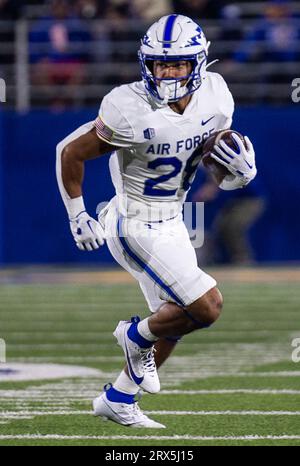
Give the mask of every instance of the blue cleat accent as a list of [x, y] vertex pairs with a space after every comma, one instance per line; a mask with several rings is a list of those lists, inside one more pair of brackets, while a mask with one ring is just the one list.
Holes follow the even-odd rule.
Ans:
[[124, 321], [120, 321], [113, 334], [124, 351], [130, 377], [135, 383], [149, 393], [157, 393], [160, 389], [160, 384], [155, 364], [153, 342], [150, 342], [142, 337], [137, 330], [137, 325], [140, 318], [134, 317], [132, 322]]
[[153, 340], [152, 342], [146, 339], [139, 334], [136, 321], [132, 320], [132, 323], [127, 332], [127, 334], [130, 340], [136, 343], [139, 347], [144, 348], [149, 348], [153, 346]]

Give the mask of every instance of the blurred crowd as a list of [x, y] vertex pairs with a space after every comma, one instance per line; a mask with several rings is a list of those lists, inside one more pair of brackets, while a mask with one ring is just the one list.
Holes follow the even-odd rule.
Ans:
[[[247, 0], [240, 0], [236, 1], [232, 0], [0, 0], [0, 20], [23, 18], [57, 17], [61, 18], [94, 19], [102, 19], [115, 20], [115, 18], [144, 20], [149, 23], [164, 15], [173, 13], [186, 15], [195, 18], [207, 20], [228, 17], [233, 20], [237, 18], [240, 14], [240, 6], [244, 3], [251, 3]], [[251, 4], [260, 3], [265, 3], [265, 8], [262, 12], [262, 17], [266, 12], [266, 16], [284, 16], [288, 17], [292, 15], [291, 6], [294, 2], [287, 0], [273, 0], [262, 2], [258, 0], [253, 0]], [[58, 12], [59, 6], [62, 9]], [[247, 17], [247, 13], [243, 16]]]
[[[217, 21], [217, 26], [214, 31], [210, 53], [211, 61], [219, 57], [222, 68], [216, 70], [222, 72], [230, 83], [240, 82], [244, 63], [284, 62], [295, 63], [300, 62], [300, 36], [299, 19], [291, 7], [291, 3], [284, 0], [274, 0], [266, 1], [259, 14], [251, 18], [250, 27], [242, 27], [242, 20], [248, 19], [243, 7], [243, 1], [221, 0], [41, 0], [0, 0], [0, 44], [14, 42], [16, 29], [3, 27], [4, 20], [14, 21], [20, 18], [30, 19], [28, 35], [29, 43], [29, 57], [32, 84], [47, 87], [54, 85], [70, 85], [73, 89], [85, 83], [91, 85], [95, 84], [112, 85], [121, 84], [137, 78], [136, 53], [140, 38], [151, 23], [163, 15], [173, 13], [180, 13], [201, 21]], [[276, 74], [273, 68], [267, 77], [264, 73], [260, 79], [260, 84], [271, 82], [283, 82], [288, 79], [286, 71], [279, 68]], [[3, 46], [0, 50], [0, 75], [2, 64], [12, 64], [15, 59], [15, 48]], [[92, 66], [110, 63], [110, 67], [93, 81]], [[116, 69], [112, 64], [126, 63], [129, 65]], [[254, 78], [250, 76], [242, 78], [250, 81]], [[101, 21], [89, 21], [94, 19], [105, 20]], [[290, 75], [295, 76], [293, 68]], [[214, 46], [218, 41], [219, 47]]]
[[25, 17], [28, 13], [26, 7], [31, 5], [36, 6], [46, 5], [52, 6], [52, 3], [61, 4], [67, 11], [67, 16], [88, 19], [115, 19], [116, 17], [129, 18], [136, 18], [151, 22], [163, 15], [173, 13], [178, 13], [193, 17], [218, 18], [221, 14], [222, 8], [230, 2], [222, 0], [64, 0], [56, 1], [46, 0], [42, 1], [38, 0], [0, 0], [0, 7], [1, 19], [15, 19], [19, 17]]

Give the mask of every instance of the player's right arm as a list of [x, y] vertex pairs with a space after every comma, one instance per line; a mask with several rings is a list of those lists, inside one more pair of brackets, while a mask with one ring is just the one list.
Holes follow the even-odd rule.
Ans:
[[79, 249], [84, 250], [97, 249], [104, 241], [104, 232], [100, 224], [88, 215], [85, 208], [82, 193], [82, 186], [84, 175], [84, 168], [85, 162], [124, 147], [131, 147], [135, 140], [134, 133], [128, 118], [124, 116], [124, 112], [130, 105], [132, 97], [130, 92], [130, 101], [128, 105], [126, 87], [116, 88], [104, 97], [101, 103], [98, 116], [95, 120], [83, 125], [57, 145], [57, 158], [56, 171], [60, 192], [69, 216], [72, 234]]
[[60, 192], [69, 216], [71, 231], [75, 241], [79, 249], [91, 251], [100, 247], [104, 242], [104, 231], [98, 222], [87, 214], [82, 194], [82, 187], [84, 176], [84, 166], [86, 161], [96, 158], [113, 151], [117, 148], [97, 136], [96, 127], [89, 128], [88, 125], [84, 125], [58, 144], [57, 149], [56, 174]]
[[93, 128], [92, 130], [80, 136], [66, 145], [62, 150], [61, 155], [61, 174], [64, 187], [68, 194], [72, 199], [82, 196], [82, 187], [84, 172], [84, 165], [86, 161], [96, 158], [113, 151], [117, 149], [116, 147], [99, 138], [96, 132], [96, 128]]

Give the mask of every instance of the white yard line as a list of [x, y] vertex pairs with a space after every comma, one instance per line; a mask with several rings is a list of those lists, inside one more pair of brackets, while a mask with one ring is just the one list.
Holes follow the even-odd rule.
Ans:
[[239, 372], [235, 374], [233, 374], [233, 376], [242, 377], [299, 377], [300, 375], [300, 371], [271, 371], [269, 372]]
[[82, 363], [87, 361], [110, 362], [124, 362], [124, 356], [66, 356], [62, 355], [60, 356], [52, 356], [30, 357], [14, 357], [14, 362], [25, 363], [48, 363], [59, 362], [64, 361], [62, 362]]
[[[234, 370], [225, 372], [216, 370], [217, 371], [210, 371], [204, 370], [198, 374], [198, 378], [200, 379], [215, 377], [224, 377], [228, 378], [229, 377], [240, 378], [247, 377], [251, 378], [262, 377], [281, 377], [279, 378], [286, 377], [300, 377], [300, 371], [282, 371], [274, 372], [276, 371], [264, 372], [239, 372]], [[191, 378], [195, 378], [195, 372], [182, 370], [179, 375], [184, 376]], [[183, 377], [178, 378], [177, 383], [181, 381]]]
[[237, 416], [253, 416], [251, 415], [258, 416], [300, 416], [300, 411], [260, 411], [256, 410], [240, 411], [233, 411], [229, 410], [223, 411], [172, 411], [161, 410], [157, 411], [145, 411], [145, 413], [152, 415], [185, 415], [208, 416], [230, 415]]
[[[16, 399], [25, 399], [34, 402], [45, 402], [57, 405], [63, 405], [67, 404], [66, 397], [70, 403], [70, 401], [90, 401], [95, 394], [99, 392], [98, 387], [83, 388], [79, 391], [77, 386], [73, 388], [61, 388], [53, 389], [53, 394], [46, 393], [42, 390], [38, 391], [33, 390], [28, 393], [21, 393], [18, 391], [4, 393], [0, 391], [1, 400], [0, 405], [4, 403], [6, 405], [10, 403], [16, 403]], [[239, 394], [268, 395], [300, 395], [300, 390], [284, 389], [279, 390], [267, 389], [215, 389], [209, 390], [163, 390], [156, 395], [192, 395]], [[58, 389], [59, 393], [55, 393]], [[147, 395], [146, 392], [143, 396]]]
[[[260, 411], [256, 410], [240, 411], [233, 411], [229, 410], [221, 411], [204, 411], [162, 410], [157, 410], [153, 411], [143, 411], [147, 414], [152, 415], [182, 416], [180, 415], [209, 416], [258, 416], [300, 416], [300, 411]], [[27, 410], [21, 410], [19, 411], [0, 411], [0, 418], [18, 418], [30, 416], [52, 416], [75, 415], [90, 415], [92, 414], [91, 410], [59, 410], [55, 411]]]
[[257, 395], [266, 394], [279, 395], [283, 394], [292, 395], [300, 395], [300, 390], [284, 389], [274, 390], [276, 389], [212, 389], [208, 390], [161, 390], [157, 395], [190, 395], [225, 394], [259, 394]]
[[[58, 338], [69, 338], [72, 330], [72, 335], [76, 334], [80, 337], [80, 341], [82, 341], [82, 345], [85, 345], [86, 341], [82, 336], [82, 330], [80, 330], [80, 322], [77, 328], [71, 330], [67, 332], [55, 332], [57, 327], [57, 321], [47, 321], [42, 327], [38, 328], [34, 331], [32, 329], [28, 330], [21, 330], [15, 329], [1, 330], [7, 335], [16, 340], [18, 337], [24, 340], [25, 338], [32, 339], [38, 336], [47, 338], [46, 344], [49, 345]], [[266, 336], [279, 333], [280, 335], [284, 332], [291, 333], [294, 329], [291, 327], [284, 330], [280, 329], [260, 329], [256, 328], [242, 329], [238, 328], [234, 329], [214, 329], [214, 331], [206, 334], [213, 338], [220, 338], [223, 336], [227, 337], [230, 336], [253, 334], [259, 336]], [[93, 328], [84, 328], [84, 332], [88, 337], [88, 339], [101, 339], [101, 336], [105, 336], [109, 338], [113, 341], [112, 331], [109, 330], [105, 331], [100, 330], [95, 332], [95, 327]], [[28, 346], [25, 342], [24, 345], [16, 343], [11, 343], [10, 346], [14, 348], [27, 348]], [[199, 343], [185, 342], [183, 339], [183, 343], [189, 346], [191, 345], [199, 347]], [[35, 346], [44, 346], [44, 344], [38, 341]], [[48, 331], [43, 330], [47, 327]]]
[[73, 435], [67, 436], [68, 435], [50, 434], [46, 435], [34, 434], [25, 434], [21, 435], [0, 435], [0, 440], [21, 440], [25, 439], [32, 440], [189, 440], [212, 441], [224, 440], [227, 441], [243, 440], [247, 441], [266, 440], [300, 440], [300, 435], [267, 435], [263, 436], [259, 435], [229, 436], [193, 436], [189, 435], [159, 436], [150, 435], [140, 436], [121, 435], [103, 436]]
[[112, 342], [108, 343], [104, 343], [100, 342], [96, 344], [92, 343], [84, 342], [82, 344], [64, 343], [66, 344], [60, 343], [56, 343], [52, 344], [46, 343], [47, 344], [42, 343], [30, 344], [10, 344], [10, 350], [34, 350], [38, 349], [51, 350], [63, 349], [72, 350], [82, 350], [84, 347], [88, 350], [100, 350], [101, 347], [107, 347], [112, 351]]

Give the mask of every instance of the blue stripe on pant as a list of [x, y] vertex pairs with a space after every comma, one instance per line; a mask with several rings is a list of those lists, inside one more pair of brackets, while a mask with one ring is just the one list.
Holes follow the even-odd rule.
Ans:
[[161, 287], [179, 306], [184, 307], [184, 303], [181, 300], [166, 283], [163, 282], [161, 278], [157, 275], [155, 271], [148, 266], [131, 248], [126, 240], [123, 235], [123, 231], [122, 227], [123, 223], [123, 217], [119, 217], [117, 225], [117, 234], [120, 230], [122, 236], [118, 235], [120, 242], [123, 248], [130, 258], [139, 265], [155, 283]]

